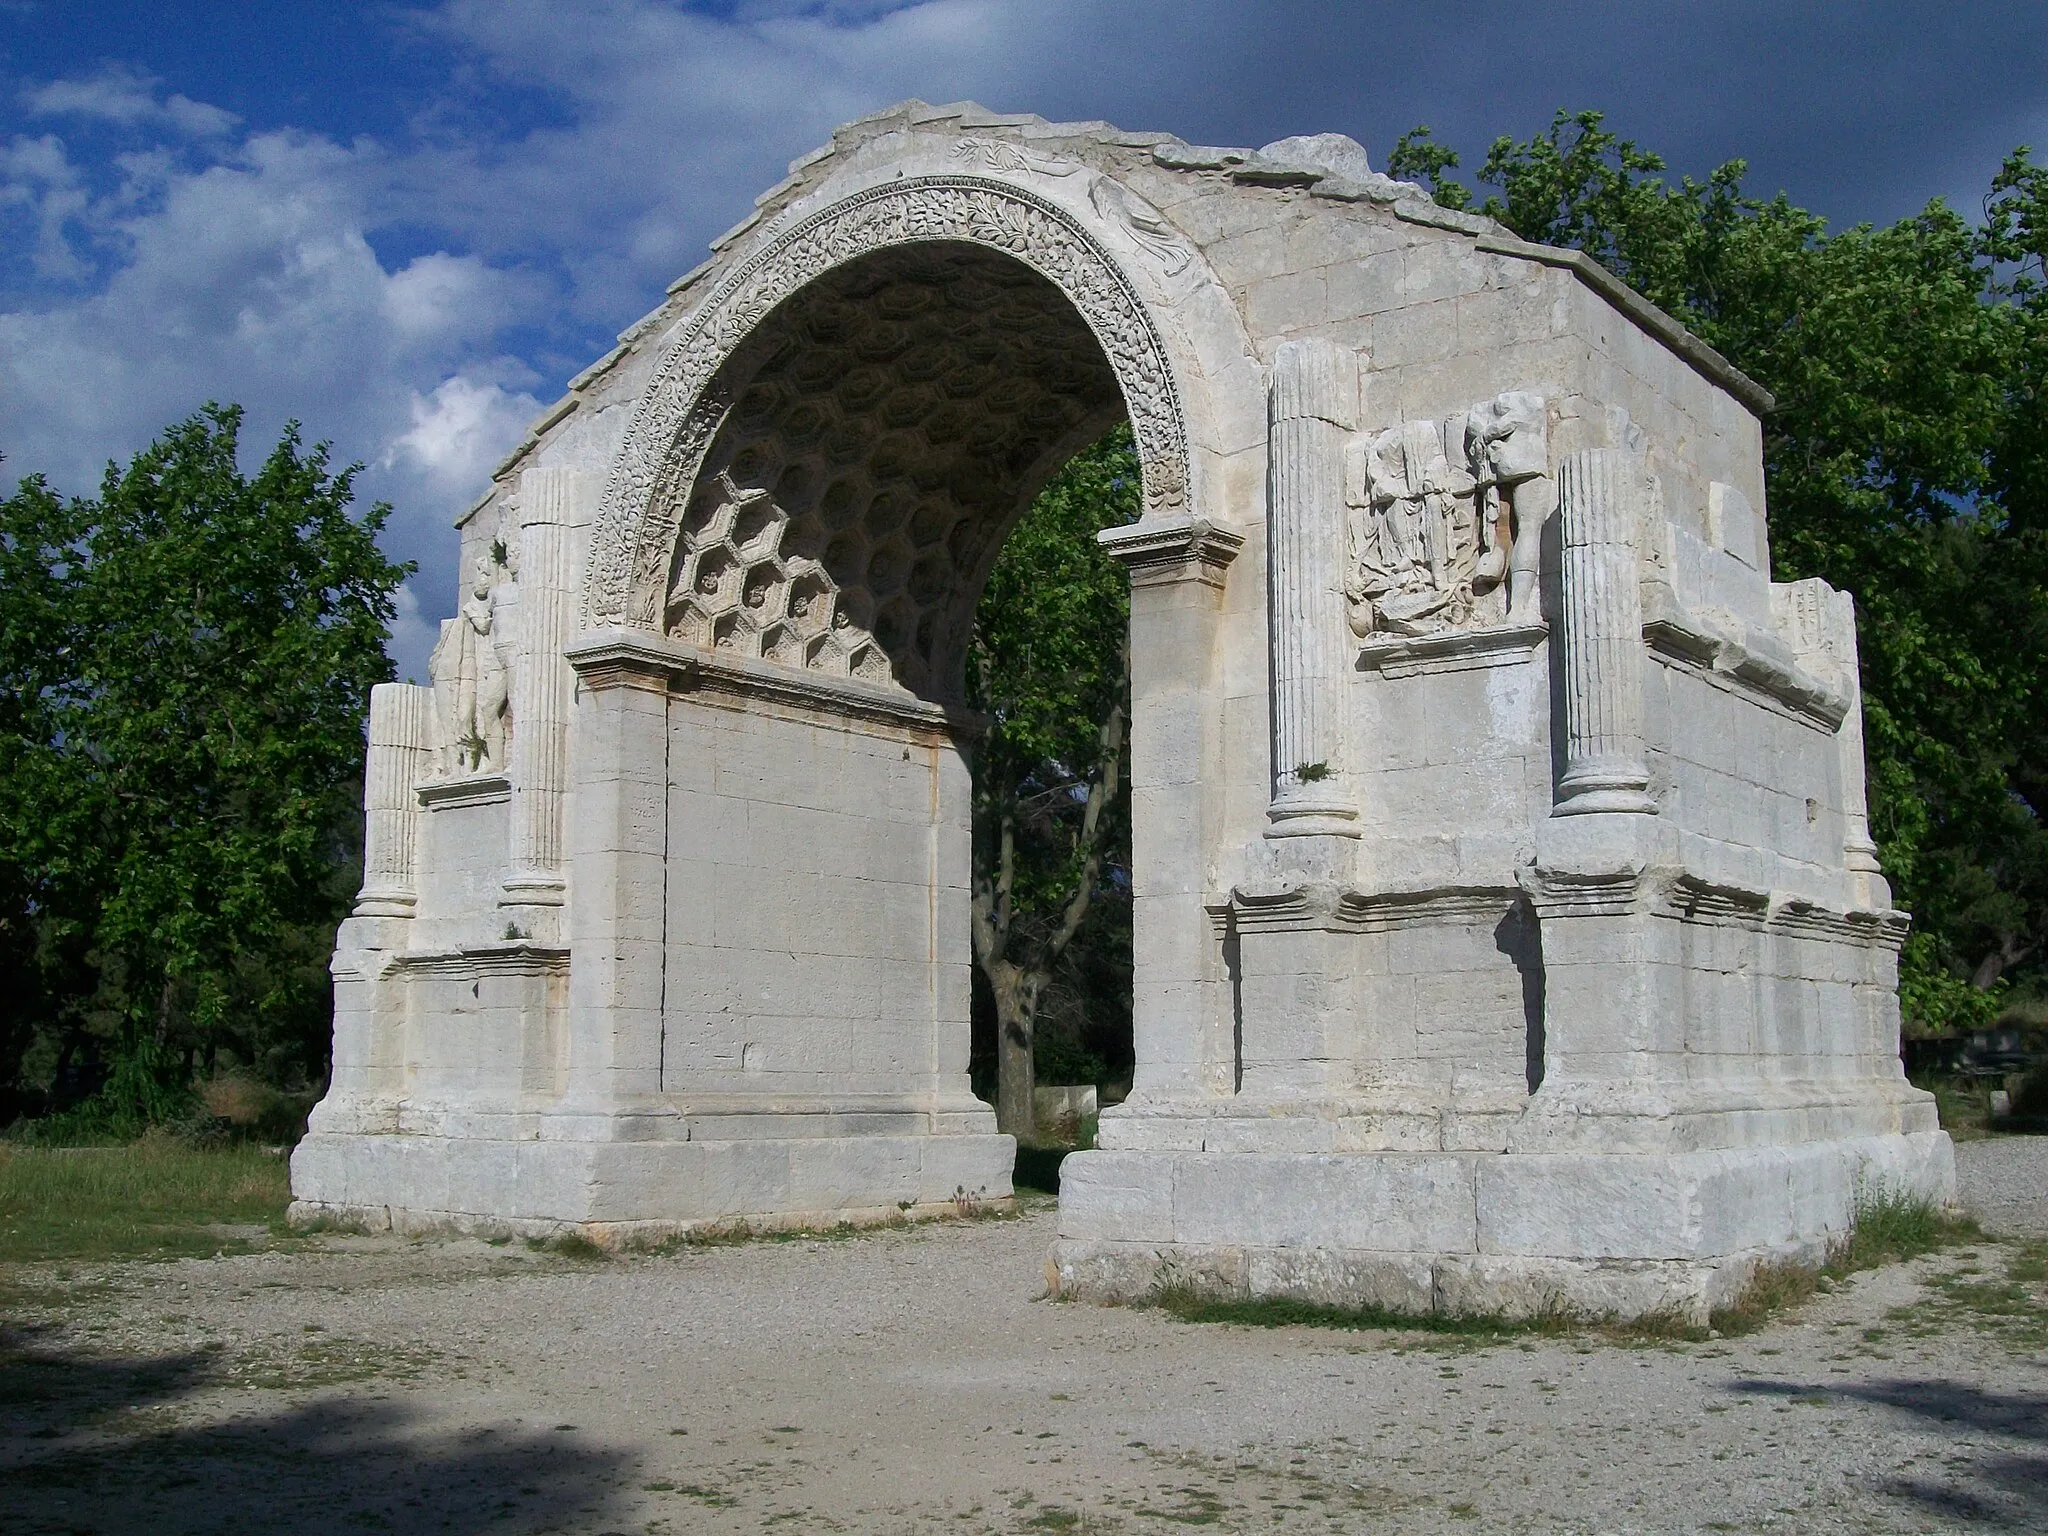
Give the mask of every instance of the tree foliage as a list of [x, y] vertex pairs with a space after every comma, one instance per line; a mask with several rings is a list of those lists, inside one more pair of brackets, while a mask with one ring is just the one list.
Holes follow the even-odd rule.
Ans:
[[[1526, 238], [1585, 250], [1771, 390], [1779, 403], [1764, 423], [1773, 565], [1780, 580], [1818, 575], [1858, 597], [1873, 827], [1892, 883], [1918, 928], [1906, 955], [1906, 1006], [1923, 1028], [1977, 1022], [1996, 1009], [1990, 991], [2013, 974], [2039, 978], [2048, 937], [2048, 831], [2043, 824], [2048, 727], [2048, 317], [2048, 172], [2020, 148], [2002, 166], [1974, 223], [1939, 201], [1887, 227], [1856, 226], [1836, 232], [1782, 195], [1763, 200], [1745, 190], [1746, 163], [1731, 160], [1702, 180], [1666, 181], [1664, 160], [1606, 129], [1599, 112], [1559, 113], [1543, 135], [1493, 143], [1477, 179], [1494, 189], [1480, 209]], [[1422, 177], [1447, 206], [1470, 207], [1473, 193], [1449, 177], [1459, 158], [1421, 127], [1402, 137], [1390, 162], [1395, 174]]]
[[395, 590], [410, 568], [385, 561], [375, 542], [390, 509], [350, 516], [353, 470], [331, 472], [323, 445], [305, 451], [293, 425], [252, 478], [237, 466], [240, 410], [209, 406], [105, 478], [98, 499], [65, 499], [31, 476], [0, 507], [0, 976], [12, 990], [0, 1065], [5, 1082], [95, 1063], [110, 1072], [94, 1110], [118, 1128], [171, 1114], [196, 1064], [227, 1059], [273, 1079], [314, 1079], [324, 1068], [329, 1020], [325, 961], [351, 889], [369, 688], [390, 675], [383, 648]]
[[[1131, 431], [1124, 425], [1072, 460], [1035, 500], [1004, 546], [979, 602], [969, 668], [970, 701], [991, 719], [974, 759], [974, 943], [977, 963], [994, 997], [998, 1043], [998, 1117], [1004, 1131], [1030, 1137], [1036, 1025], [1042, 1004], [1063, 979], [1068, 994], [1097, 992], [1104, 966], [1114, 975], [1117, 934], [1128, 937], [1129, 827], [1124, 755], [1128, 705], [1128, 585], [1124, 573], [1096, 544], [1095, 533], [1138, 516], [1140, 477]], [[1084, 933], [1104, 936], [1100, 954], [1083, 938]]]

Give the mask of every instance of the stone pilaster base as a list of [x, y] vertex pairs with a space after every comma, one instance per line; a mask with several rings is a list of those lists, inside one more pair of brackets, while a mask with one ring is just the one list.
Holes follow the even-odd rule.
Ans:
[[1779, 1146], [1670, 1154], [1316, 1153], [1096, 1151], [1076, 1154], [1062, 1166], [1060, 1235], [1052, 1255], [1059, 1293], [1096, 1301], [1140, 1301], [1164, 1285], [1186, 1284], [1227, 1297], [1284, 1297], [1333, 1306], [1437, 1315], [1526, 1317], [1552, 1311], [1618, 1319], [1665, 1313], [1699, 1326], [1738, 1295], [1760, 1261], [1818, 1258], [1849, 1230], [1859, 1198], [1883, 1191], [1949, 1201], [1954, 1189], [1953, 1151], [1946, 1134], [1931, 1131]]
[[1014, 1140], [1001, 1134], [820, 1135], [729, 1140], [546, 1140], [400, 1134], [314, 1134], [301, 1141], [292, 1158], [292, 1222], [411, 1232], [468, 1231], [491, 1235], [552, 1236], [574, 1231], [606, 1247], [644, 1245], [705, 1228], [738, 1225], [766, 1229], [869, 1222], [985, 1208], [1010, 1201]]

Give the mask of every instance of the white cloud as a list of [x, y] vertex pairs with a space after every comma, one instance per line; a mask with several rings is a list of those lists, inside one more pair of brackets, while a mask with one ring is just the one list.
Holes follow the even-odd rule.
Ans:
[[50, 134], [34, 138], [16, 136], [0, 152], [0, 209], [19, 208], [34, 225], [32, 265], [38, 278], [55, 281], [74, 281], [86, 276], [90, 266], [71, 247], [67, 228], [85, 213], [90, 201], [77, 168], [72, 165], [61, 140]]
[[526, 424], [538, 413], [542, 402], [526, 391], [511, 392], [498, 382], [460, 374], [444, 380], [426, 395], [414, 390], [410, 399], [411, 428], [391, 442], [380, 462], [384, 468], [411, 475], [433, 489], [436, 499], [449, 502], [481, 491], [490, 472], [522, 436]]
[[123, 64], [111, 64], [92, 77], [58, 80], [31, 87], [23, 92], [23, 106], [33, 115], [85, 118], [128, 128], [143, 127], [167, 129], [196, 138], [230, 133], [241, 121], [234, 113], [175, 94], [160, 98], [156, 79]]

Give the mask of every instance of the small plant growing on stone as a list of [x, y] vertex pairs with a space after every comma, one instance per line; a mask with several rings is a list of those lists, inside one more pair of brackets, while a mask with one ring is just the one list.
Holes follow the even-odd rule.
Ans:
[[1331, 775], [1330, 765], [1325, 761], [1310, 763], [1303, 763], [1296, 766], [1295, 775], [1298, 781], [1304, 783], [1313, 783], [1327, 780]]

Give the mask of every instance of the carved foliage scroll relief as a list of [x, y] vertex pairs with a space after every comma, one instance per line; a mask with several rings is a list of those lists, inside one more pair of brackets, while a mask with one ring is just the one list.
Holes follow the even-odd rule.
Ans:
[[1447, 630], [1537, 622], [1541, 524], [1555, 508], [1556, 496], [1548, 465], [1545, 399], [1530, 392], [1507, 392], [1439, 421], [1412, 421], [1352, 441], [1346, 450], [1345, 481], [1350, 557], [1346, 586], [1350, 626], [1361, 637], [1377, 633], [1412, 636]]
[[1163, 345], [1133, 288], [1112, 259], [1068, 213], [1021, 189], [973, 177], [927, 177], [899, 181], [855, 195], [794, 223], [730, 272], [686, 324], [641, 401], [611, 476], [593, 539], [585, 618], [594, 625], [626, 623], [648, 628], [658, 624], [687, 484], [674, 485], [679, 439], [689, 436], [701, 395], [719, 367], [773, 309], [824, 272], [886, 247], [929, 241], [964, 241], [1004, 251], [1049, 278], [1081, 314], [1117, 374], [1139, 449], [1147, 515], [1169, 513], [1186, 504], [1187, 450], [1180, 400]]

